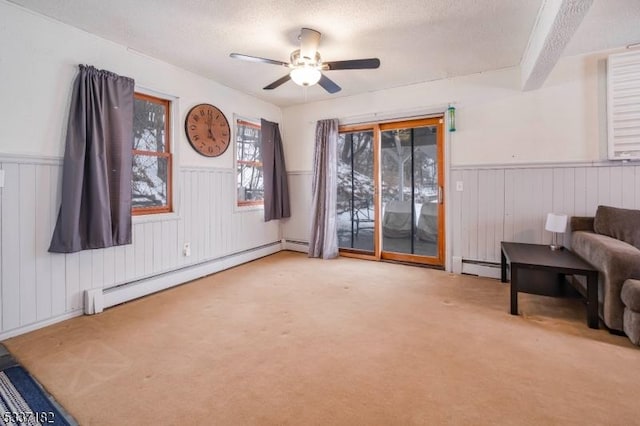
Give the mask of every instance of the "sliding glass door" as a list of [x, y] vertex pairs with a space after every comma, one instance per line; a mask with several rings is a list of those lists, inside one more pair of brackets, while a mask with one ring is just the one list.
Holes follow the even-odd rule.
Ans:
[[441, 176], [441, 129], [442, 125], [438, 119], [430, 119], [408, 122], [381, 124], [381, 161], [382, 247], [382, 258], [425, 263], [442, 264], [443, 252], [443, 206]]
[[337, 200], [338, 237], [341, 253], [375, 259], [388, 259], [444, 266], [444, 201], [442, 195], [443, 121], [441, 117], [427, 119], [375, 124], [356, 127], [341, 127], [338, 145], [338, 177]]
[[375, 255], [375, 205], [374, 152], [374, 131], [370, 129], [344, 131], [340, 133], [337, 150], [338, 164], [337, 210], [338, 220], [338, 239], [340, 249], [367, 255]]

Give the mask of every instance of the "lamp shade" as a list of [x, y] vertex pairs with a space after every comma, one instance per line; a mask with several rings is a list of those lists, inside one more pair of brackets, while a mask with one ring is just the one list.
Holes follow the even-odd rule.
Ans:
[[321, 76], [321, 72], [316, 68], [310, 65], [305, 64], [295, 68], [291, 70], [290, 75], [291, 79], [297, 84], [301, 86], [311, 86], [315, 84], [320, 80]]
[[546, 222], [545, 229], [550, 232], [560, 233], [564, 233], [566, 229], [567, 221], [567, 215], [562, 214], [548, 213]]

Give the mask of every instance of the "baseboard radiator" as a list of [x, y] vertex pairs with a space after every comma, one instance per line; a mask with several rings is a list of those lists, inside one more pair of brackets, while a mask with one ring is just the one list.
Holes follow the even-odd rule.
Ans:
[[309, 245], [308, 242], [295, 240], [284, 239], [283, 242], [283, 249], [286, 250], [308, 253], [309, 249]]
[[98, 289], [86, 290], [84, 294], [84, 313], [88, 315], [100, 313], [105, 309], [123, 303], [160, 291], [227, 269], [276, 253], [284, 249], [284, 240], [231, 254], [194, 265], [189, 266], [155, 276], [104, 289]]
[[452, 256], [452, 272], [458, 274], [467, 274], [491, 278], [500, 279], [501, 275], [501, 265], [498, 263], [465, 259], [459, 256]]

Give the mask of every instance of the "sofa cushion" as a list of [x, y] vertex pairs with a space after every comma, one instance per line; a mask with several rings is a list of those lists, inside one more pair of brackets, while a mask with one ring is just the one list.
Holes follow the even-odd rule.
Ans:
[[618, 208], [607, 206], [598, 206], [594, 221], [594, 229], [596, 233], [612, 237], [630, 244], [639, 249], [640, 249], [640, 210], [635, 210]]
[[589, 231], [594, 232], [594, 217], [584, 217], [572, 216], [570, 220], [570, 229], [572, 232], [581, 231]]
[[628, 279], [624, 282], [621, 293], [621, 298], [626, 307], [636, 312], [640, 312], [640, 280]]

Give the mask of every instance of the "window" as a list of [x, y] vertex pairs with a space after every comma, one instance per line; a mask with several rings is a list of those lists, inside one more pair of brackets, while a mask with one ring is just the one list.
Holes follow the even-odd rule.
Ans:
[[236, 144], [237, 178], [237, 206], [263, 205], [264, 194], [263, 179], [263, 169], [261, 153], [261, 129], [259, 124], [241, 119], [236, 119]]
[[134, 133], [133, 150], [132, 205], [132, 214], [136, 215], [172, 212], [171, 197], [172, 158], [170, 147], [170, 101], [147, 95], [136, 93], [134, 97], [134, 114], [133, 129]]

